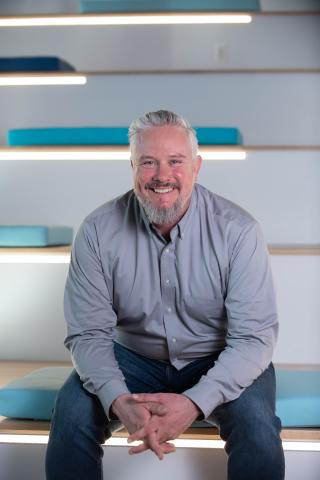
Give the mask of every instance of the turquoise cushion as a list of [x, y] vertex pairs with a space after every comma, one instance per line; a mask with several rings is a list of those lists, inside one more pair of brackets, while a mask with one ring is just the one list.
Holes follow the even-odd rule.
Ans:
[[55, 226], [10, 226], [0, 225], [0, 247], [39, 247], [63, 245], [70, 245], [72, 242], [73, 230], [71, 227]]
[[151, 0], [81, 0], [80, 5], [81, 12], [134, 12], [183, 11], [257, 11], [260, 9], [259, 0], [183, 0], [185, 1], [177, 0]]
[[199, 145], [239, 145], [243, 143], [242, 136], [240, 132], [237, 128], [229, 127], [195, 127]]
[[320, 427], [320, 371], [296, 371], [276, 369], [277, 387], [277, 393], [276, 410], [277, 414], [281, 419], [283, 426], [290, 427]]
[[51, 128], [19, 129], [9, 130], [8, 135], [8, 144], [11, 146], [25, 146], [48, 145], [128, 145], [128, 127], [81, 127], [67, 128]]
[[52, 411], [56, 395], [59, 390], [72, 371], [72, 367], [49, 367], [36, 370], [25, 376], [8, 384], [0, 390], [0, 415], [8, 417], [41, 420], [50, 420], [52, 415]]
[[[15, 129], [9, 130], [8, 135], [8, 144], [11, 146], [75, 145], [128, 145], [128, 127], [75, 127], [53, 128]], [[200, 145], [235, 145], [242, 144], [242, 136], [238, 129], [233, 127], [195, 127], [198, 139]]]
[[[22, 378], [12, 382], [0, 390], [0, 415], [16, 418], [24, 418], [44, 420], [50, 420], [56, 394], [72, 371], [72, 367], [48, 367], [34, 371]], [[283, 427], [320, 427], [320, 371], [302, 371], [276, 370], [277, 390], [276, 411], [282, 422]], [[207, 424], [198, 422], [195, 426], [211, 426]]]

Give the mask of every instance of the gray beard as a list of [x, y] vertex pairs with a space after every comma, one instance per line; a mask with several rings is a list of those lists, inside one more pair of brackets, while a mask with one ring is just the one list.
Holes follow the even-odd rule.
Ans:
[[181, 214], [183, 207], [183, 200], [179, 197], [175, 202], [170, 208], [160, 208], [154, 207], [152, 203], [148, 200], [142, 197], [136, 193], [136, 195], [140, 204], [143, 208], [149, 221], [156, 225], [169, 225], [174, 224], [180, 220]]

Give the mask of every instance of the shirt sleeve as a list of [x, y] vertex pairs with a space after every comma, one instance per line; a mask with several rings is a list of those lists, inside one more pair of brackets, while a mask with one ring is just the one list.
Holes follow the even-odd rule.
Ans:
[[259, 225], [254, 223], [244, 229], [235, 243], [230, 257], [227, 290], [225, 301], [228, 323], [226, 341], [226, 346], [219, 356], [213, 367], [203, 376], [197, 384], [184, 392], [202, 411], [206, 419], [218, 405], [234, 400], [239, 397], [243, 390], [251, 385], [256, 378], [265, 370], [270, 363], [278, 332], [278, 320], [275, 294], [268, 252]]
[[71, 260], [64, 296], [64, 310], [67, 327], [67, 336], [65, 340], [65, 346], [70, 350], [73, 364], [81, 379], [86, 390], [98, 396], [108, 417], [111, 404], [116, 397], [122, 394], [130, 393], [126, 385], [124, 377], [114, 356], [113, 343], [117, 321], [117, 317], [112, 305], [111, 296], [103, 272], [99, 255], [99, 245], [97, 240], [94, 226], [84, 222], [80, 228], [76, 237], [72, 251]]

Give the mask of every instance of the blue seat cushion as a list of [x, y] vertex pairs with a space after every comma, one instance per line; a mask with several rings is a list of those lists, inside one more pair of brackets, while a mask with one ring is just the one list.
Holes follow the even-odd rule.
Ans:
[[58, 226], [38, 226], [0, 225], [0, 247], [40, 247], [64, 245], [69, 245], [72, 243], [73, 233], [72, 227]]
[[[9, 417], [44, 420], [50, 420], [56, 395], [59, 390], [72, 371], [72, 367], [49, 367], [36, 370], [18, 380], [13, 381], [0, 390], [0, 415]], [[276, 412], [282, 422], [282, 427], [320, 427], [320, 371], [304, 371], [276, 370], [277, 389]], [[198, 422], [193, 426], [211, 426], [203, 422]]]
[[85, 13], [94, 12], [153, 12], [168, 11], [166, 12], [185, 11], [257, 11], [260, 9], [259, 0], [184, 0], [182, 3], [181, 0], [151, 0], [81, 0], [80, 5], [81, 12]]
[[320, 427], [320, 370], [312, 371], [284, 370], [276, 369], [277, 387], [276, 414], [281, 418], [283, 426], [290, 427]]
[[72, 367], [49, 367], [38, 369], [23, 377], [10, 383], [4, 387], [0, 389], [0, 415], [8, 417], [23, 419], [46, 420], [50, 420], [52, 415], [52, 410], [57, 393], [72, 371]]
[[74, 67], [65, 61], [57, 57], [51, 56], [47, 57], [37, 56], [33, 57], [0, 57], [0, 72], [36, 72], [75, 71]]
[[[55, 145], [128, 145], [128, 127], [61, 127], [53, 128], [11, 129], [8, 133], [8, 145], [13, 146], [32, 146]], [[237, 145], [242, 144], [242, 136], [238, 129], [233, 127], [196, 127], [197, 136], [200, 145]]]

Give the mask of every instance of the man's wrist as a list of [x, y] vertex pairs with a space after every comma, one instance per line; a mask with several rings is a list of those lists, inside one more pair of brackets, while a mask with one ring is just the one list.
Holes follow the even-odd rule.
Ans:
[[185, 398], [187, 398], [194, 408], [195, 413], [196, 417], [195, 420], [200, 420], [204, 418], [204, 416], [203, 412], [199, 406], [190, 398], [186, 395], [182, 394]]
[[129, 396], [128, 394], [122, 394], [118, 396], [113, 400], [113, 401], [110, 408], [110, 414], [116, 417], [117, 418], [119, 418], [119, 416], [122, 400], [123, 400]]

